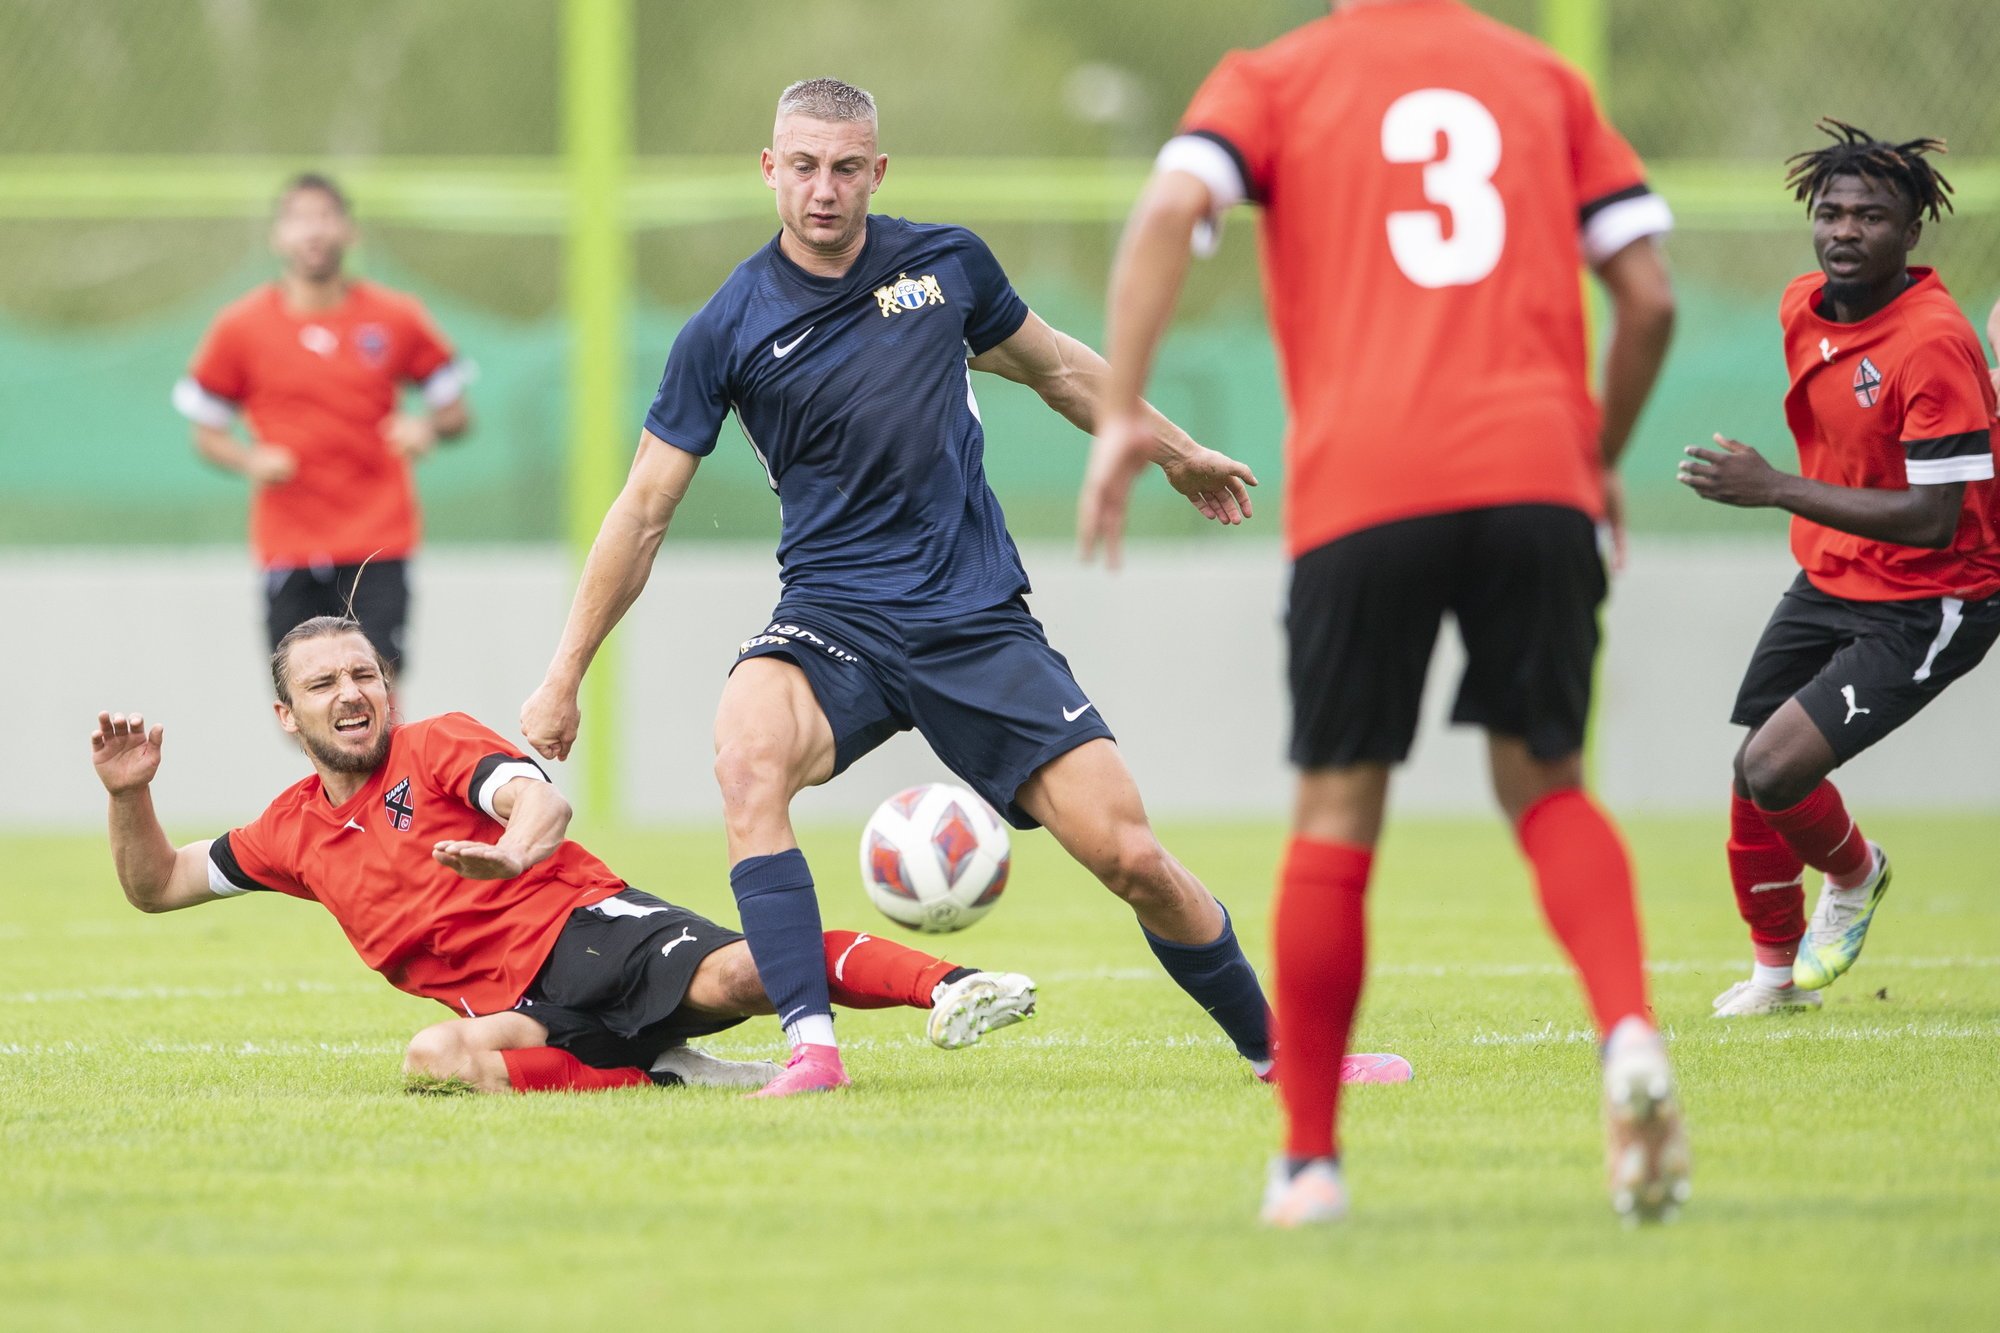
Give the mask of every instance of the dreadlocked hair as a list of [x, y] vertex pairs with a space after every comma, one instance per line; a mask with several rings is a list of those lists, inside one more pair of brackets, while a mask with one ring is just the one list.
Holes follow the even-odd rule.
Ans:
[[1895, 144], [1879, 140], [1850, 124], [1828, 117], [1818, 121], [1816, 127], [1835, 141], [1831, 145], [1789, 157], [1786, 184], [1794, 189], [1794, 198], [1809, 205], [1838, 176], [1857, 176], [1885, 183], [1912, 202], [1915, 217], [1940, 221], [1943, 212], [1952, 210], [1950, 182], [1928, 161], [1927, 154], [1947, 152], [1944, 139], [1926, 137]]

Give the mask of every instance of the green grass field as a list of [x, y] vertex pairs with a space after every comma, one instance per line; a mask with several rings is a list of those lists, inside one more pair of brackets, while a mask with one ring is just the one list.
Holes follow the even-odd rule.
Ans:
[[[1634, 823], [1660, 1013], [1681, 1072], [1697, 1150], [1695, 1202], [1673, 1227], [1627, 1232], [1611, 1216], [1600, 1186], [1594, 1049], [1575, 988], [1543, 934], [1525, 879], [1498, 824], [1403, 822], [1390, 835], [1374, 895], [1376, 973], [1359, 1045], [1410, 1057], [1417, 1082], [1352, 1092], [1345, 1128], [1355, 1215], [1340, 1229], [1272, 1235], [1253, 1224], [1262, 1166], [1277, 1134], [1271, 1098], [1152, 962], [1129, 918], [1039, 835], [1018, 839], [1014, 882], [998, 913], [947, 946], [961, 960], [1030, 971], [1042, 981], [1042, 1015], [966, 1053], [932, 1050], [907, 1010], [844, 1017], [855, 1088], [829, 1097], [765, 1105], [708, 1089], [448, 1100], [405, 1096], [397, 1068], [403, 1040], [444, 1011], [397, 994], [361, 966], [328, 916], [310, 905], [263, 896], [153, 919], [125, 907], [95, 838], [14, 838], [0, 845], [0, 1328], [514, 1328], [1014, 1329], [1992, 1328], [2000, 1295], [2000, 879], [1991, 867], [1991, 818], [1868, 821], [1897, 857], [1897, 884], [1860, 964], [1814, 1016], [1725, 1026], [1707, 1018], [1710, 997], [1740, 974], [1746, 954], [1723, 877], [1717, 820]], [[1278, 835], [1272, 827], [1169, 827], [1169, 843], [1228, 900], [1258, 960]], [[635, 883], [730, 919], [718, 834], [586, 837]], [[854, 884], [848, 831], [810, 838], [829, 925], [879, 925]], [[771, 1052], [778, 1033], [766, 1018], [717, 1039], [722, 1053]]]

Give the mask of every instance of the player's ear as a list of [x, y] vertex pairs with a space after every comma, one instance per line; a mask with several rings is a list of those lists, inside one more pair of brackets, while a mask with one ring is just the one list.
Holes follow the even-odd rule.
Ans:
[[273, 700], [274, 713], [282, 729], [288, 734], [296, 736], [300, 731], [290, 707], [284, 702], [280, 700]]
[[889, 161], [888, 154], [878, 154], [875, 160], [873, 172], [873, 181], [870, 192], [871, 194], [880, 189], [883, 183]]
[[776, 189], [775, 171], [776, 167], [776, 159], [773, 149], [766, 148], [760, 151], [760, 167], [763, 178], [768, 188]]
[[1915, 250], [1921, 236], [1923, 223], [1921, 217], [1913, 217], [1906, 231], [1905, 238], [1905, 250]]

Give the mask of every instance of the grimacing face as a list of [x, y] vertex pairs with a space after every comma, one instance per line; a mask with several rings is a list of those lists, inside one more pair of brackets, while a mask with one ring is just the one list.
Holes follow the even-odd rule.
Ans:
[[1888, 183], [1855, 174], [1835, 176], [1813, 201], [1812, 233], [1815, 255], [1829, 282], [1829, 295], [1838, 303], [1853, 304], [1901, 279], [1922, 229], [1911, 202]]
[[772, 147], [763, 151], [761, 162], [766, 183], [774, 190], [781, 223], [795, 241], [817, 254], [839, 255], [857, 246], [865, 228], [870, 199], [882, 182], [888, 159], [877, 152], [876, 127], [872, 121], [827, 121], [796, 113], [781, 116], [774, 129]]
[[391, 728], [389, 687], [373, 645], [360, 633], [350, 632], [303, 640], [291, 646], [287, 674], [291, 702], [278, 701], [274, 705], [281, 727], [298, 738], [317, 767], [346, 774], [373, 773], [387, 755]]
[[355, 242], [355, 230], [351, 219], [332, 196], [320, 188], [302, 187], [290, 191], [280, 202], [271, 227], [271, 248], [291, 273], [309, 281], [324, 282], [340, 275], [346, 250]]

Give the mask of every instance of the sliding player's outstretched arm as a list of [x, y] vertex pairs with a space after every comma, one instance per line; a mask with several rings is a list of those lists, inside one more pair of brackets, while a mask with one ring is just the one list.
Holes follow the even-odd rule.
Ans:
[[91, 736], [93, 766], [109, 794], [109, 833], [117, 875], [129, 901], [144, 912], [166, 912], [221, 898], [209, 887], [207, 840], [176, 849], [169, 841], [156, 816], [150, 794], [150, 784], [160, 765], [163, 726], [147, 729], [142, 715], [102, 712]]
[[433, 848], [434, 859], [463, 876], [476, 879], [512, 879], [551, 855], [562, 843], [573, 812], [567, 800], [551, 783], [541, 778], [519, 777], [507, 781], [493, 797], [493, 813], [507, 831], [494, 843], [457, 840], [439, 841]]
[[545, 759], [566, 759], [581, 722], [577, 696], [583, 677], [600, 645], [643, 591], [657, 552], [677, 507], [690, 484], [700, 458], [644, 431], [627, 482], [607, 513], [589, 553], [562, 637], [542, 684], [523, 705], [520, 721], [521, 733]]
[[[1085, 433], [1100, 429], [1099, 409], [1110, 379], [1110, 367], [1101, 355], [1078, 340], [1053, 328], [1031, 312], [1017, 332], [971, 361], [972, 368], [996, 374], [1034, 389], [1048, 404]], [[1158, 463], [1173, 485], [1207, 518], [1233, 526], [1253, 513], [1248, 488], [1258, 484], [1249, 466], [1195, 442], [1187, 433], [1134, 394], [1136, 405], [1130, 413], [1139, 467], [1148, 461]]]

